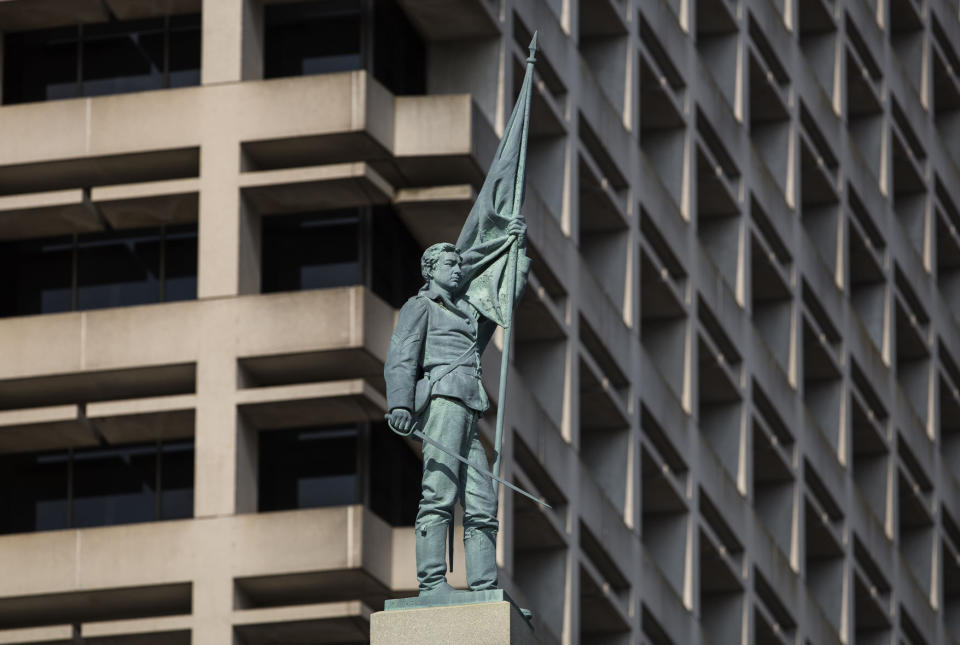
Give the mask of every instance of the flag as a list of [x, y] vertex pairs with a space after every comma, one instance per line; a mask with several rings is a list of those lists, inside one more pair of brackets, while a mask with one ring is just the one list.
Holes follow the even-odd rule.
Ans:
[[531, 42], [524, 80], [517, 100], [483, 185], [462, 229], [456, 245], [462, 256], [462, 268], [467, 286], [466, 297], [484, 316], [501, 326], [508, 327], [514, 304], [508, 285], [519, 263], [524, 267], [530, 263], [525, 256], [509, 252], [514, 238], [507, 236], [506, 229], [511, 220], [521, 217], [520, 210], [524, 195], [526, 154], [534, 56], [537, 44], [536, 32]]

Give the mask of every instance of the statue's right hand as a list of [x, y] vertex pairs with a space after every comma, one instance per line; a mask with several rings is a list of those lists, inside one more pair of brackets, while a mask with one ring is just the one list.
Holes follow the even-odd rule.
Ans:
[[395, 408], [388, 414], [388, 421], [390, 426], [396, 431], [408, 434], [414, 429], [415, 423], [413, 416], [410, 411], [404, 408]]

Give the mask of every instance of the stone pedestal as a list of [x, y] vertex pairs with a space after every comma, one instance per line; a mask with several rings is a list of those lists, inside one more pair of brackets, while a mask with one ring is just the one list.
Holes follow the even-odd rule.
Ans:
[[538, 645], [532, 626], [502, 590], [486, 592], [457, 592], [441, 600], [425, 601], [418, 598], [411, 598], [387, 601], [385, 611], [374, 613], [371, 617], [371, 645], [525, 645]]

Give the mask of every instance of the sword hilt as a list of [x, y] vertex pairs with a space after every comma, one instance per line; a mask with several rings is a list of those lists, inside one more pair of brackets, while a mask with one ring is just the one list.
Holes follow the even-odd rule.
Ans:
[[388, 413], [384, 415], [384, 416], [388, 426], [390, 430], [402, 437], [408, 437], [415, 431], [417, 427], [417, 423], [415, 422], [408, 431], [403, 431], [397, 428], [393, 423], [391, 415]]

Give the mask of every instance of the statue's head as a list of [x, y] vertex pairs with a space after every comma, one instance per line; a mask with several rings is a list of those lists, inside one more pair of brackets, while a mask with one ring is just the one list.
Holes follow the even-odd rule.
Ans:
[[421, 259], [421, 275], [428, 284], [432, 283], [449, 292], [456, 290], [460, 285], [462, 279], [461, 260], [461, 255], [454, 245], [450, 243], [442, 242], [430, 246], [424, 252]]

